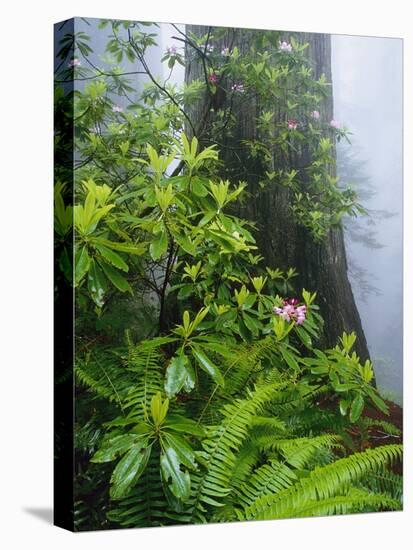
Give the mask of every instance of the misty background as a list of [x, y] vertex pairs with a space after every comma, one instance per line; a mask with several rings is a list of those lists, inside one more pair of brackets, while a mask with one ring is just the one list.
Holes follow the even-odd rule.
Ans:
[[346, 244], [351, 282], [361, 317], [370, 353], [374, 363], [378, 386], [398, 403], [402, 403], [402, 380], [403, 376], [402, 331], [403, 310], [402, 293], [402, 237], [403, 178], [402, 167], [402, 39], [332, 35], [332, 60], [334, 107], [335, 118], [351, 130], [351, 146], [339, 144], [337, 151], [338, 174], [347, 184], [353, 180], [363, 205], [369, 210], [369, 215], [355, 223], [351, 221], [347, 223]]

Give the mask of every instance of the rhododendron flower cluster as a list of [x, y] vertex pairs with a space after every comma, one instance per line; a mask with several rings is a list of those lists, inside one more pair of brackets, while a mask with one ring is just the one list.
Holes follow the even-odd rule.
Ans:
[[332, 119], [330, 122], [330, 126], [336, 129], [339, 129], [340, 127], [340, 122], [336, 120]]
[[292, 45], [285, 41], [281, 42], [279, 42], [279, 47], [280, 51], [287, 52], [291, 52], [292, 50]]
[[311, 116], [313, 119], [318, 120], [320, 118], [320, 114], [319, 111], [315, 110], [313, 112], [312, 110]]
[[282, 308], [280, 307], [274, 307], [273, 312], [283, 318], [285, 321], [289, 322], [293, 320], [298, 324], [303, 324], [306, 318], [307, 309], [305, 305], [298, 305], [298, 300], [294, 298], [290, 299], [284, 300], [284, 304]]
[[176, 55], [177, 51], [177, 47], [174, 45], [167, 47], [167, 53], [170, 55]]
[[296, 119], [288, 119], [287, 122], [287, 128], [291, 130], [293, 130], [297, 129], [298, 123]]
[[208, 78], [209, 82], [210, 82], [214, 84], [216, 84], [218, 80], [218, 78], [216, 74], [217, 73], [211, 73]]

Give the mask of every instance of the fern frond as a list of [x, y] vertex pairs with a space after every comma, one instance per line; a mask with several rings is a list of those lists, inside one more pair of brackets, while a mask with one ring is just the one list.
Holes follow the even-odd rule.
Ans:
[[369, 475], [363, 483], [363, 486], [374, 492], [386, 494], [397, 501], [401, 502], [403, 497], [403, 477], [388, 471], [378, 473]]
[[384, 494], [376, 494], [358, 490], [353, 490], [345, 495], [340, 495], [328, 498], [321, 501], [309, 501], [302, 504], [298, 507], [291, 508], [283, 511], [283, 513], [277, 515], [276, 519], [322, 516], [341, 514], [357, 513], [369, 511], [388, 510], [400, 510], [400, 502]]
[[271, 336], [267, 336], [265, 339], [255, 341], [253, 344], [238, 345], [231, 350], [233, 357], [222, 364], [223, 375], [225, 379], [225, 396], [231, 396], [238, 394], [243, 394], [248, 383], [254, 384], [258, 387], [263, 382], [262, 378], [264, 370], [263, 361], [272, 364], [271, 375], [271, 379], [264, 380], [266, 384], [272, 384], [280, 382], [280, 373], [276, 370], [274, 362], [278, 356], [276, 340]]
[[244, 507], [248, 507], [259, 498], [266, 495], [276, 494], [292, 485], [298, 479], [293, 470], [283, 463], [276, 460], [270, 460], [269, 463], [265, 464], [256, 470], [246, 482], [241, 487], [237, 494], [240, 504]]
[[245, 514], [248, 519], [272, 519], [285, 516], [289, 510], [298, 510], [301, 506], [309, 501], [321, 501], [335, 496], [347, 490], [351, 484], [358, 482], [368, 474], [383, 471], [386, 466], [400, 459], [403, 448], [399, 445], [389, 445], [367, 450], [361, 453], [357, 453], [328, 465], [314, 469], [307, 477], [301, 479], [290, 488], [275, 495], [260, 497], [245, 510]]
[[129, 390], [131, 382], [131, 377], [127, 377], [124, 372], [119, 355], [109, 350], [102, 350], [86, 357], [78, 360], [75, 366], [75, 375], [79, 383], [84, 386], [97, 395], [112, 402], [116, 402], [123, 409], [123, 399]]
[[127, 365], [128, 371], [134, 375], [134, 383], [127, 395], [124, 404], [125, 409], [129, 411], [128, 416], [135, 418], [138, 420], [145, 418], [150, 407], [150, 401], [155, 394], [163, 389], [163, 363], [165, 359], [161, 347], [173, 339], [163, 338], [161, 337], [141, 342], [137, 345], [129, 348], [129, 352]]
[[339, 412], [328, 409], [323, 409], [316, 406], [307, 406], [301, 410], [296, 411], [291, 414], [285, 419], [288, 430], [297, 435], [301, 435], [320, 434], [326, 431], [337, 433], [341, 433], [346, 424], [346, 418], [342, 416]]
[[340, 442], [340, 436], [333, 434], [325, 434], [320, 436], [289, 439], [281, 439], [267, 438], [267, 441], [260, 441], [260, 449], [267, 451], [277, 451], [286, 462], [292, 466], [298, 468], [303, 468], [308, 466], [310, 461], [312, 460], [316, 453], [326, 449], [337, 448], [341, 447]]
[[223, 418], [221, 423], [217, 426], [209, 428], [207, 437], [202, 443], [203, 451], [199, 453], [199, 457], [202, 461], [205, 468], [203, 473], [194, 475], [193, 483], [192, 506], [193, 521], [204, 521], [205, 505], [215, 506], [222, 506], [224, 498], [228, 496], [231, 490], [231, 480], [236, 461], [235, 452], [238, 452], [241, 446], [248, 436], [248, 431], [254, 416], [261, 410], [265, 403], [274, 398], [274, 394], [284, 387], [284, 383], [257, 389], [249, 395], [248, 399], [238, 399], [224, 406], [221, 412]]
[[247, 440], [236, 454], [236, 459], [232, 473], [232, 476], [230, 480], [230, 486], [235, 489], [240, 487], [245, 480], [249, 477], [255, 466], [259, 457], [260, 453], [256, 445], [251, 442], [251, 440]]
[[275, 434], [286, 433], [286, 426], [285, 422], [276, 417], [259, 416], [255, 416], [252, 420], [251, 426], [253, 435]]
[[381, 428], [382, 432], [386, 435], [395, 437], [399, 437], [401, 434], [401, 430], [391, 423], [383, 420], [379, 420], [368, 418], [370, 417], [365, 417], [363, 420], [367, 427], [376, 428]]

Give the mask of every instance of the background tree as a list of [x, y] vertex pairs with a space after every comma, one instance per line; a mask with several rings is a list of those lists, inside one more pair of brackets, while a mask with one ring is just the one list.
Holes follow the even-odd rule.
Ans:
[[[307, 97], [307, 114], [287, 97], [288, 90], [278, 97], [272, 96], [272, 107], [269, 103], [267, 91], [244, 85], [244, 96], [240, 101], [233, 80], [228, 79], [225, 70], [217, 73], [219, 98], [205, 116], [205, 106], [210, 100], [210, 92], [192, 110], [193, 119], [204, 121], [199, 138], [206, 144], [216, 137], [216, 132], [221, 133], [220, 145], [224, 159], [222, 177], [237, 177], [247, 182], [249, 195], [240, 213], [257, 224], [259, 231], [259, 248], [269, 266], [279, 266], [282, 270], [294, 265], [298, 273], [295, 283], [300, 287], [318, 290], [318, 301], [325, 320], [324, 335], [326, 344], [332, 345], [343, 330], [355, 330], [358, 336], [357, 350], [364, 359], [370, 355], [348, 275], [348, 266], [342, 228], [340, 224], [329, 228], [323, 240], [315, 240], [313, 235], [292, 213], [295, 201], [292, 188], [268, 181], [269, 166], [276, 171], [287, 171], [294, 167], [305, 171], [310, 162], [309, 149], [297, 139], [281, 152], [275, 149], [263, 154], [258, 148], [248, 151], [247, 142], [260, 141], [263, 134], [262, 116], [264, 112], [271, 114], [270, 132], [278, 124], [288, 124], [288, 120], [298, 123], [297, 130], [307, 124], [312, 97]], [[219, 29], [188, 25], [186, 33], [205, 43], [205, 52], [223, 52], [227, 47], [229, 56], [237, 48], [241, 54], [255, 58], [256, 63], [260, 63], [260, 50], [285, 48], [282, 53], [286, 58], [291, 52], [290, 35], [250, 31], [242, 29]], [[296, 45], [308, 43], [307, 55], [314, 80], [324, 77], [326, 82], [331, 83], [331, 47], [329, 35], [300, 33], [296, 38]], [[190, 82], [201, 77], [205, 72], [206, 56], [187, 44], [186, 81]], [[311, 122], [324, 122], [327, 126], [333, 119], [333, 100], [330, 83], [328, 92], [313, 102], [313, 108], [320, 116]], [[299, 83], [291, 95], [307, 92]], [[335, 164], [331, 163], [328, 169], [333, 178], [336, 174]], [[335, 159], [335, 144], [331, 143], [331, 154]], [[207, 67], [213, 73], [214, 60]], [[325, 134], [331, 138], [331, 131], [326, 129]]]

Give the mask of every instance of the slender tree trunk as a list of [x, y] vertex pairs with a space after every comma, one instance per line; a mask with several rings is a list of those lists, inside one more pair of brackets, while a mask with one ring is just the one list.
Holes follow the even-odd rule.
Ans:
[[[356, 350], [363, 360], [369, 357], [366, 340], [348, 276], [348, 268], [342, 228], [331, 230], [321, 243], [315, 241], [306, 229], [296, 223], [290, 210], [291, 198], [289, 189], [275, 186], [262, 189], [259, 183], [265, 176], [266, 168], [257, 161], [245, 160], [242, 155], [242, 140], [257, 137], [256, 117], [260, 107], [255, 97], [240, 106], [235, 105], [233, 111], [237, 121], [230, 138], [223, 137], [223, 143], [218, 143], [225, 166], [222, 176], [247, 182], [249, 195], [245, 205], [241, 206], [238, 214], [256, 223], [257, 229], [257, 243], [260, 251], [269, 267], [284, 269], [295, 267], [299, 273], [294, 286], [317, 292], [317, 299], [325, 324], [322, 344], [333, 347], [341, 333], [354, 331], [357, 335]], [[308, 55], [313, 65], [315, 79], [324, 73], [328, 81], [331, 82], [331, 41], [329, 35], [304, 33], [300, 35], [300, 41], [309, 43]], [[204, 126], [198, 130], [200, 139], [208, 146], [208, 133], [203, 130], [214, 116], [214, 112], [207, 109], [209, 99], [207, 93], [201, 102], [191, 108], [191, 119], [204, 121]], [[227, 47], [230, 40], [243, 52], [249, 48], [247, 35], [240, 29], [229, 29], [226, 37], [218, 43], [212, 43], [215, 48]], [[198, 57], [186, 60], [186, 82], [203, 77], [203, 68]], [[333, 99], [331, 94], [320, 108], [323, 120], [327, 122], [333, 118]], [[198, 35], [206, 35], [209, 28], [190, 25], [186, 30]], [[300, 165], [306, 162], [305, 151], [292, 160]], [[283, 168], [278, 159], [274, 168]]]

